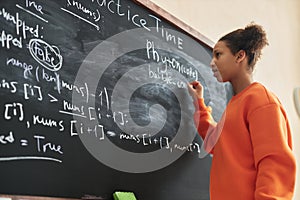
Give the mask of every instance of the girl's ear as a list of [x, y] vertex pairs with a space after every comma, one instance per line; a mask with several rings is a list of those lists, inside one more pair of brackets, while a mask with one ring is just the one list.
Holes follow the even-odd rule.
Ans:
[[236, 62], [239, 63], [243, 61], [246, 57], [246, 52], [243, 50], [241, 50], [237, 52], [236, 55]]

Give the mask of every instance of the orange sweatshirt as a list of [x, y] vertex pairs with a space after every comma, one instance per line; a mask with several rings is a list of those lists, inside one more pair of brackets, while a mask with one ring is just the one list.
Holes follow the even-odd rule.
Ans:
[[215, 127], [211, 113], [211, 108], [205, 105], [203, 99], [198, 100], [194, 117], [199, 134], [204, 138], [208, 136], [217, 142], [206, 141], [206, 146], [215, 144], [212, 150], [213, 155], [210, 178], [210, 196], [212, 200], [291, 200], [293, 195], [294, 189], [296, 169], [296, 162], [292, 150], [292, 145], [291, 132], [286, 114], [281, 104], [277, 98], [263, 86], [258, 83], [253, 83], [235, 96], [229, 102], [220, 122]]

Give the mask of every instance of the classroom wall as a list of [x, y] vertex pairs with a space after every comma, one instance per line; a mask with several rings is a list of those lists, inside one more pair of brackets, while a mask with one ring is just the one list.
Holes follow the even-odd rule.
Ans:
[[229, 0], [225, 1], [221, 0], [176, 0], [172, 1], [160, 0], [150, 0], [158, 5], [186, 23], [214, 42], [215, 42], [223, 35], [237, 28], [243, 27], [252, 21], [262, 25], [267, 33], [268, 38], [270, 45], [265, 48], [263, 52], [262, 59], [258, 62], [255, 74], [254, 79], [264, 84], [279, 97], [286, 109], [292, 127], [293, 135], [294, 148], [297, 159], [298, 167], [295, 200], [300, 198], [300, 118], [296, 112], [293, 99], [293, 89], [300, 86], [300, 68], [299, 64], [300, 46], [300, 25], [299, 21], [300, 17], [300, 0], [252, 0], [254, 1]]

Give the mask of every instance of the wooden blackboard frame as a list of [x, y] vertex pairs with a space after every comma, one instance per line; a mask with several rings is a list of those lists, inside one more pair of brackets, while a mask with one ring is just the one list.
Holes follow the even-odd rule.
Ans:
[[171, 24], [179, 29], [183, 30], [183, 31], [201, 44], [207, 47], [212, 50], [215, 43], [207, 37], [202, 34], [181, 20], [151, 1], [152, 0], [131, 0], [134, 2], [141, 5], [145, 8], [153, 12]]
[[79, 200], [81, 199], [67, 198], [60, 198], [52, 197], [36, 196], [31, 196], [15, 195], [0, 195], [0, 200]]

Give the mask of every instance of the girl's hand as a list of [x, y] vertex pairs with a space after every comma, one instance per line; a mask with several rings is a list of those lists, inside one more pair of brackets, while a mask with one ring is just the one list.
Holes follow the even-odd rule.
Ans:
[[188, 88], [189, 92], [192, 97], [194, 101], [198, 101], [196, 100], [203, 98], [203, 87], [200, 82], [196, 81], [192, 81], [194, 82], [190, 82], [188, 85]]

